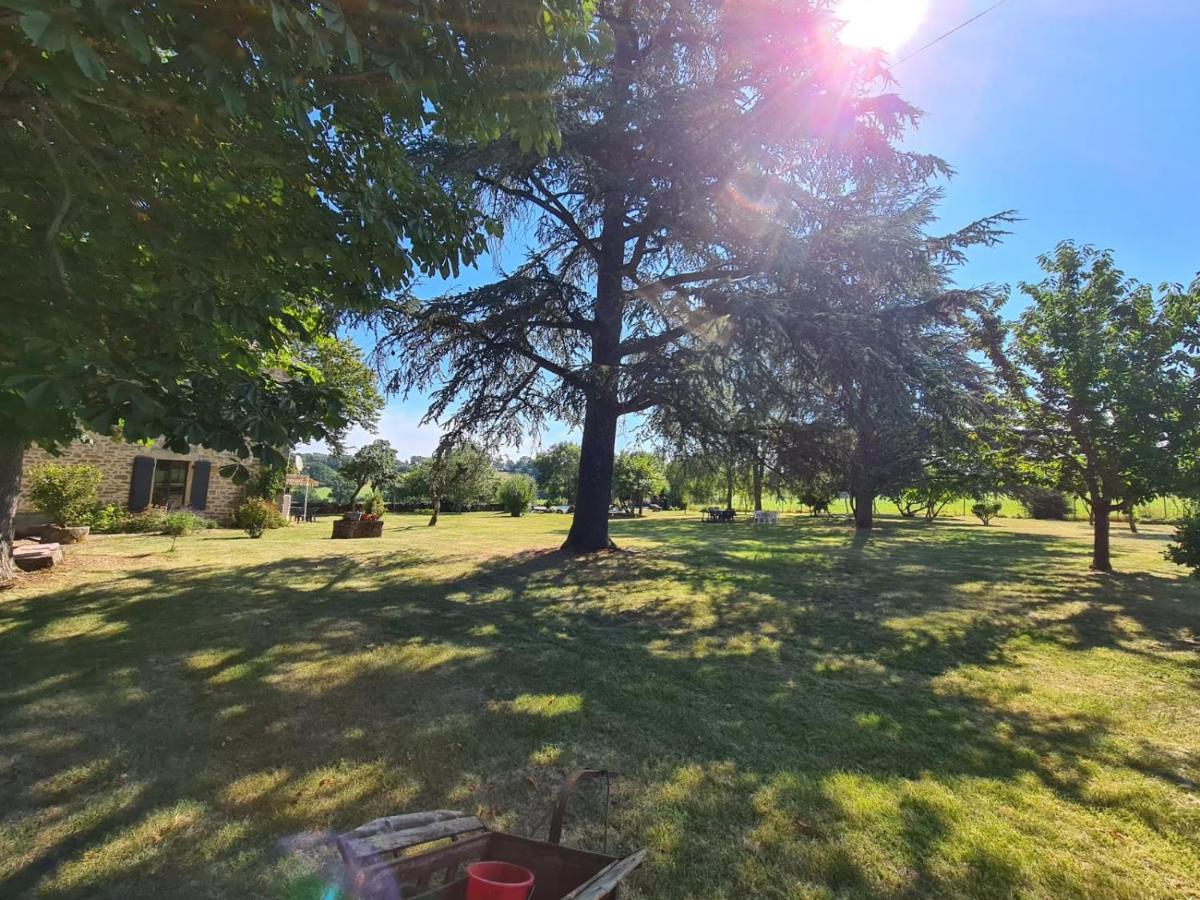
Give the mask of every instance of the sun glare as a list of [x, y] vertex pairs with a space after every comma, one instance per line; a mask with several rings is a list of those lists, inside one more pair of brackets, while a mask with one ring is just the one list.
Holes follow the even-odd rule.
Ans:
[[853, 46], [867, 48], [879, 48], [889, 53], [895, 52], [913, 37], [921, 24], [928, 10], [929, 0], [843, 0], [837, 7], [837, 16], [846, 23], [841, 33], [842, 42]]

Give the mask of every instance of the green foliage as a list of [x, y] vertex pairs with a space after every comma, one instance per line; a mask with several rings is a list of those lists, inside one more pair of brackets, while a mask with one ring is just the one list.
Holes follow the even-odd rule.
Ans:
[[437, 457], [422, 460], [402, 476], [399, 482], [399, 491], [404, 502], [419, 504], [431, 503], [436, 492], [443, 508], [458, 511], [476, 509], [493, 501], [498, 485], [498, 478], [491, 466], [490, 458], [478, 445], [467, 443]]
[[655, 455], [646, 451], [635, 450], [622, 452], [615, 460], [612, 491], [614, 498], [629, 510], [636, 508], [640, 516], [646, 500], [659, 494], [667, 487], [667, 481], [661, 460]]
[[973, 515], [980, 519], [985, 526], [989, 525], [992, 518], [1000, 514], [1003, 504], [998, 501], [978, 501], [972, 506], [971, 511]]
[[330, 499], [339, 505], [349, 503], [356, 490], [356, 485], [341, 474], [340, 468], [346, 461], [346, 457], [321, 453], [302, 454], [305, 464], [304, 473], [318, 481], [322, 488], [328, 489]]
[[0, 275], [8, 298], [0, 351], [0, 434], [21, 444], [62, 445], [86, 429], [136, 440], [162, 437], [174, 452], [196, 444], [277, 465], [283, 448], [314, 439], [335, 443], [356, 422], [370, 425], [379, 408], [361, 367], [344, 368], [349, 346], [330, 343], [329, 335], [350, 318], [372, 311], [419, 274], [451, 276], [478, 257], [499, 227], [483, 215], [469, 180], [430, 168], [411, 152], [415, 138], [435, 135], [482, 144], [505, 136], [524, 149], [548, 149], [557, 138], [549, 92], [583, 34], [587, 7], [571, 0], [504, 0], [494, 3], [427, 2], [398, 13], [377, 3], [297, 4], [251, 0], [160, 0], [154, 3], [6, 0], [0, 3]]
[[[350, 419], [368, 431], [374, 430], [384, 405], [375, 370], [364, 361], [362, 351], [350, 340], [327, 337], [320, 337], [303, 347], [300, 353], [301, 359], [319, 372], [322, 382], [328, 387], [336, 389]], [[342, 434], [333, 434], [327, 442], [334, 450], [340, 451]]]
[[143, 512], [132, 513], [116, 503], [95, 507], [86, 520], [94, 534], [169, 534], [168, 519], [176, 523], [173, 527], [187, 519], [190, 531], [218, 528], [218, 523], [216, 519], [188, 510], [178, 510], [169, 514], [160, 509], [150, 509]]
[[286, 486], [287, 468], [281, 465], [273, 465], [264, 463], [258, 467], [247, 486], [247, 492], [248, 496], [270, 500], [274, 499], [284, 491]]
[[162, 533], [172, 538], [170, 550], [175, 551], [177, 537], [190, 534], [199, 527], [196, 514], [183, 511], [169, 513], [163, 518], [162, 527]]
[[73, 465], [53, 463], [46, 463], [35, 468], [30, 472], [28, 493], [31, 501], [38, 510], [50, 518], [52, 524], [62, 527], [87, 524], [98, 503], [97, 492], [102, 480], [102, 472], [95, 466], [79, 464]]
[[574, 502], [578, 486], [580, 449], [577, 444], [564, 442], [555, 445], [536, 455], [531, 462], [537, 483], [537, 491], [541, 497], [563, 499], [568, 505]]
[[[387, 440], [378, 439], [361, 447], [350, 457], [341, 462], [338, 475], [353, 486], [353, 490], [349, 498], [342, 502], [353, 502], [365, 487], [369, 484], [377, 490], [382, 490], [392, 485], [400, 475], [395, 451]], [[337, 498], [338, 487], [335, 482], [335, 498]]]
[[804, 506], [808, 508], [812, 516], [827, 515], [833, 499], [833, 492], [818, 486], [814, 486], [804, 490], [798, 495], [798, 501]]
[[365, 500], [363, 504], [363, 512], [373, 515], [377, 517], [382, 517], [386, 511], [385, 503], [381, 494], [377, 492], [372, 492]]
[[1042, 488], [1030, 488], [1022, 491], [1019, 499], [1031, 517], [1036, 519], [1065, 520], [1071, 511], [1070, 501], [1061, 492]]
[[534, 480], [526, 475], [514, 475], [501, 481], [496, 495], [504, 510], [514, 517], [519, 517], [527, 511], [535, 498], [536, 486]]
[[258, 539], [268, 530], [281, 528], [287, 525], [287, 521], [279, 510], [270, 502], [261, 498], [251, 497], [242, 502], [235, 511], [234, 518], [234, 523], [238, 528], [243, 530], [252, 538]]
[[[984, 335], [994, 363], [1010, 387], [1011, 402], [1021, 417], [1018, 452], [1056, 488], [1086, 497], [1098, 523], [1106, 522], [1111, 511], [1128, 509], [1180, 486], [1188, 461], [1196, 459], [1197, 411], [1200, 407], [1200, 381], [1194, 376], [1200, 364], [1200, 279], [1187, 290], [1167, 284], [1158, 292], [1129, 278], [1117, 268], [1112, 254], [1066, 242], [1038, 260], [1047, 277], [1039, 283], [1020, 286], [1033, 302], [1007, 330], [995, 323]], [[1110, 568], [1107, 529], [1097, 526], [1092, 566], [1103, 571]]]
[[1173, 543], [1169, 545], [1164, 556], [1172, 562], [1190, 569], [1193, 576], [1200, 578], [1200, 506], [1191, 503], [1184, 515], [1177, 524]]

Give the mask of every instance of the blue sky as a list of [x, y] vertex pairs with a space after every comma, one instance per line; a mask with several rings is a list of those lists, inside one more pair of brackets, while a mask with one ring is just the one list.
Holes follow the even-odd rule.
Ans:
[[[899, 93], [926, 113], [920, 128], [909, 140], [911, 147], [943, 156], [958, 172], [947, 185], [941, 218], [947, 231], [994, 212], [1013, 208], [1024, 218], [1000, 247], [977, 250], [960, 274], [960, 284], [1004, 283], [1014, 285], [1013, 311], [1020, 307], [1016, 283], [1039, 279], [1036, 257], [1067, 237], [1113, 250], [1125, 272], [1146, 282], [1191, 281], [1200, 266], [1200, 58], [1194, 44], [1200, 33], [1200, 0], [1008, 0], [1002, 7], [894, 69]], [[437, 441], [437, 428], [417, 426], [426, 408], [422, 398], [391, 399], [378, 430], [404, 456], [430, 453]], [[899, 59], [991, 5], [994, 0], [929, 0], [928, 16], [912, 38], [893, 55]], [[493, 275], [494, 264], [485, 262], [482, 271], [463, 278], [463, 283], [479, 282]], [[557, 428], [542, 438], [543, 445], [570, 436]], [[350, 440], [353, 447], [368, 437], [356, 432]], [[623, 444], [635, 438], [627, 426]]]

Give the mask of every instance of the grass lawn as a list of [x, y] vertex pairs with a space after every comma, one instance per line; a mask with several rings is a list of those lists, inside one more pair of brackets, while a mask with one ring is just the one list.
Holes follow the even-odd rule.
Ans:
[[[382, 541], [331, 542], [328, 521], [269, 534], [258, 542], [225, 530], [179, 540], [138, 536], [101, 538], [73, 551], [66, 566], [0, 595], [0, 897], [321, 897], [317, 838], [384, 814], [441, 807], [464, 808], [505, 829], [544, 837], [549, 807], [564, 772], [585, 764], [616, 769], [609, 850], [652, 849], [632, 898], [973, 897], [1200, 897], [1200, 586], [1161, 559], [1169, 528], [1114, 529], [1116, 577], [1089, 575], [1087, 525], [1000, 519], [998, 526], [888, 520], [868, 539], [832, 524], [787, 518], [780, 527], [707, 526], [673, 513], [613, 524], [624, 553], [571, 562], [555, 554], [568, 517], [471, 514], [426, 529], [423, 516], [389, 516]], [[592, 791], [569, 818], [566, 842], [599, 849], [602, 805]]]

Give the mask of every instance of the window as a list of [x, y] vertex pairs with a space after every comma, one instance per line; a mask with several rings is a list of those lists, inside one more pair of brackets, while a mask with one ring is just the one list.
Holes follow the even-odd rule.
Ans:
[[189, 463], [185, 461], [165, 460], [156, 460], [151, 501], [152, 505], [173, 508], [183, 507], [185, 503], [185, 495]]

